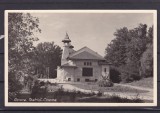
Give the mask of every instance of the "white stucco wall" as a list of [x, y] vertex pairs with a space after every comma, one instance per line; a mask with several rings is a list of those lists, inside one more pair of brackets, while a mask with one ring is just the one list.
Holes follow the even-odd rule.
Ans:
[[57, 79], [60, 81], [65, 82], [63, 81], [68, 81], [68, 77], [69, 79], [70, 77], [71, 81], [74, 81], [74, 77], [75, 73], [74, 68], [66, 67], [62, 67], [64, 68], [58, 68], [57, 71]]
[[[61, 81], [65, 82], [66, 80], [67, 82], [69, 77], [71, 80], [71, 81], [78, 82], [77, 79], [80, 79], [79, 83], [80, 82], [85, 82], [85, 79], [89, 79], [90, 80], [95, 81], [96, 78], [98, 82], [100, 80], [102, 79], [102, 75], [108, 77], [109, 79], [109, 65], [100, 65], [99, 66], [98, 61], [90, 60], [77, 60], [73, 61], [70, 61], [70, 63], [75, 65], [77, 66], [76, 68], [72, 67], [68, 67], [58, 68], [57, 71], [57, 78]], [[94, 69], [93, 70], [93, 76], [82, 76], [82, 69], [86, 67]], [[90, 66], [84, 65], [84, 62], [90, 62], [93, 64]], [[104, 72], [104, 68], [106, 68], [106, 72]]]
[[[109, 65], [102, 65], [102, 76], [104, 76], [109, 79], [110, 79], [110, 75], [109, 72], [110, 70]], [[105, 71], [106, 68], [106, 73]]]

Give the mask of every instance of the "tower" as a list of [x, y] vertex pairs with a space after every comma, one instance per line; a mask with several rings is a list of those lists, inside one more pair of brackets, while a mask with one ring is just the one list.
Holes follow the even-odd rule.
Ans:
[[66, 64], [68, 60], [67, 59], [69, 55], [73, 52], [73, 48], [75, 48], [70, 44], [71, 40], [70, 40], [68, 35], [66, 32], [66, 35], [64, 39], [61, 41], [64, 43], [62, 55], [61, 61], [61, 65], [65, 64], [65, 62]]

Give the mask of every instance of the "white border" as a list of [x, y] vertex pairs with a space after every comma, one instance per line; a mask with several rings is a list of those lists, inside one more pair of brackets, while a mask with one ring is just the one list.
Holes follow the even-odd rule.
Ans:
[[[5, 72], [4, 70], [5, 74], [5, 106], [13, 106], [15, 107], [19, 106], [24, 107], [24, 106], [28, 107], [28, 106], [32, 107], [37, 106], [52, 106], [57, 107], [57, 106], [61, 107], [65, 106], [66, 107], [95, 107], [93, 106], [99, 107], [114, 106], [112, 107], [127, 106], [157, 106], [157, 10], [5, 10], [5, 24], [4, 22], [5, 30]], [[153, 103], [51, 103], [47, 102], [43, 103], [34, 102], [34, 103], [29, 102], [25, 103], [21, 102], [8, 102], [8, 13], [22, 13], [20, 12], [25, 13], [23, 12], [34, 13], [153, 13], [154, 33], [154, 43], [153, 41], [154, 48], [153, 46], [154, 52], [153, 50], [154, 58], [154, 77], [153, 81], [154, 85], [153, 98]]]

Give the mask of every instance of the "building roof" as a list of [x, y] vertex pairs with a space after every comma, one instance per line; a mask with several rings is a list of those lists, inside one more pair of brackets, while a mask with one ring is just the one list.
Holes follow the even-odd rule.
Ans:
[[103, 57], [94, 51], [87, 47], [84, 47], [79, 50], [71, 54], [70, 54], [68, 58], [71, 59], [77, 59], [90, 60], [105, 60]]

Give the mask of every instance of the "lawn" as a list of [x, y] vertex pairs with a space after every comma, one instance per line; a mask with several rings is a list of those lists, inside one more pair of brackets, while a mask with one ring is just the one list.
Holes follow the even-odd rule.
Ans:
[[134, 86], [136, 86], [148, 88], [153, 88], [153, 77], [147, 77], [149, 78], [144, 78], [138, 81], [136, 81], [129, 83], [124, 83], [126, 84]]

